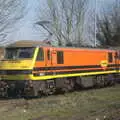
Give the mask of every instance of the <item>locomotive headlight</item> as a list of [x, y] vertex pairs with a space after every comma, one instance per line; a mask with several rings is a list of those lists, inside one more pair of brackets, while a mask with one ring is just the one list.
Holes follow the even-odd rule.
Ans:
[[39, 76], [44, 76], [46, 74], [44, 73], [39, 73]]

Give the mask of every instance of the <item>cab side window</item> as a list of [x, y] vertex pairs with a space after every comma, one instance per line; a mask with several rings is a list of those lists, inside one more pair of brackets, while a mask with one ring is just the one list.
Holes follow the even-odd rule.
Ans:
[[37, 61], [44, 61], [44, 52], [43, 48], [39, 48], [39, 51], [37, 57]]
[[112, 52], [110, 53], [108, 53], [108, 62], [113, 62], [113, 59]]
[[64, 64], [64, 56], [63, 51], [57, 51], [57, 64]]

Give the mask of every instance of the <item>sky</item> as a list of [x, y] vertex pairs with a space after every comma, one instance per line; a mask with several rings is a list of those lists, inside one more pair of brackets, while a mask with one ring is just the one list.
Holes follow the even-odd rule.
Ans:
[[[14, 31], [10, 33], [6, 39], [11, 41], [12, 43], [12, 41], [23, 40], [41, 40], [45, 39], [47, 34], [48, 34], [42, 27], [35, 24], [39, 19], [37, 18], [38, 14], [38, 10], [40, 10], [37, 8], [44, 6], [45, 2], [44, 4], [44, 0], [28, 0], [28, 4], [25, 6], [28, 8], [26, 8], [28, 12], [27, 13], [24, 18], [21, 19], [15, 26], [15, 30], [12, 30]], [[40, 3], [42, 4], [39, 4]]]
[[[21, 19], [15, 26], [15, 30], [9, 34], [8, 35], [6, 39], [6, 40], [11, 42], [19, 40], [42, 40], [46, 39], [47, 35], [48, 35], [47, 31], [42, 28], [42, 27], [35, 24], [36, 21], [41, 20], [37, 18], [38, 14], [43, 14], [45, 13], [40, 13], [40, 10], [38, 8], [42, 9], [41, 10], [46, 8], [47, 7], [46, 4], [45, 0], [28, 0], [28, 4], [27, 2], [26, 8], [28, 11], [24, 18]], [[99, 12], [101, 8], [102, 7], [107, 4], [113, 3], [111, 2], [115, 0], [96, 0], [97, 10], [97, 12]], [[88, 0], [90, 1], [88, 11], [89, 11], [88, 15], [91, 15], [90, 11], [94, 12], [95, 6], [95, 0]], [[93, 12], [92, 14], [94, 14]]]

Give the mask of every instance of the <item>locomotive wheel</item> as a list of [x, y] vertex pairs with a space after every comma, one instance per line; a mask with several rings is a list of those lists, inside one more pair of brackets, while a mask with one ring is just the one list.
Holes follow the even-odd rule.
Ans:
[[62, 90], [64, 93], [69, 92], [70, 92], [74, 91], [75, 85], [75, 80], [71, 78], [68, 78], [64, 80], [64, 85], [62, 89]]
[[105, 85], [105, 77], [102, 75], [98, 76], [96, 78], [96, 86], [100, 88], [104, 87]]
[[115, 81], [114, 80], [110, 80], [109, 82], [109, 86], [111, 86], [115, 85]]
[[74, 89], [78, 91], [79, 90], [83, 88], [83, 87], [81, 83], [81, 78], [79, 77], [75, 77], [74, 80], [75, 81], [74, 84]]
[[46, 91], [48, 95], [51, 95], [55, 93], [56, 91], [56, 89], [55, 80], [48, 80], [46, 84], [47, 84]]
[[105, 79], [105, 86], [110, 86], [115, 85], [115, 79], [114, 75], [110, 74], [112, 75], [107, 75]]

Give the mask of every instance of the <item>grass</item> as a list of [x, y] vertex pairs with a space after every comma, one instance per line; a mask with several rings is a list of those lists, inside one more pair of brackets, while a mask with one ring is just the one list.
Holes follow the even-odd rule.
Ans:
[[120, 85], [116, 85], [116, 86], [108, 88], [98, 89], [93, 89], [85, 91], [69, 93], [63, 95], [51, 96], [39, 99], [27, 100], [22, 99], [18, 100], [1, 100], [0, 103], [0, 120], [8, 120], [6, 119], [13, 120], [67, 120], [65, 119], [74, 120], [97, 120], [95, 119], [102, 120], [112, 120], [113, 118], [120, 117]]

